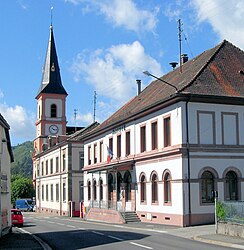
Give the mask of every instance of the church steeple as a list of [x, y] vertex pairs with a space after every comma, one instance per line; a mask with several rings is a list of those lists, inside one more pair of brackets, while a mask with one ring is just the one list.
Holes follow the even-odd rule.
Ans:
[[62, 84], [59, 67], [57, 54], [56, 51], [53, 32], [53, 27], [51, 24], [50, 29], [50, 36], [47, 49], [45, 62], [42, 74], [42, 81], [38, 93], [36, 97], [37, 103], [37, 109], [36, 132], [36, 138], [34, 141], [34, 145], [36, 152], [42, 152], [47, 146], [47, 137], [52, 136], [66, 135], [66, 101], [67, 93]]
[[57, 54], [55, 44], [53, 31], [53, 27], [51, 24], [50, 29], [50, 35], [48, 45], [45, 62], [43, 69], [42, 80], [37, 96], [42, 93], [57, 94], [65, 95], [67, 96], [68, 95], [62, 84], [59, 67]]

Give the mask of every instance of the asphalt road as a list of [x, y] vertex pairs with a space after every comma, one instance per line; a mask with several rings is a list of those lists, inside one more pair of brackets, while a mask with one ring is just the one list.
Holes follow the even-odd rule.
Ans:
[[[156, 231], [154, 230], [148, 230], [143, 227], [137, 229], [135, 228], [124, 227], [123, 225], [112, 225], [100, 223], [88, 222], [66, 217], [50, 216], [31, 213], [24, 213], [25, 221], [24, 230], [34, 234], [44, 241], [53, 249], [67, 249], [71, 250], [76, 249], [94, 249], [123, 250], [127, 249], [136, 250], [150, 249], [167, 250], [177, 250], [175, 249], [184, 250], [218, 250], [229, 249], [224, 247], [212, 245], [184, 238], [178, 237], [173, 235], [174, 228], [170, 228], [165, 227], [165, 230]], [[168, 232], [170, 229], [170, 235]]]

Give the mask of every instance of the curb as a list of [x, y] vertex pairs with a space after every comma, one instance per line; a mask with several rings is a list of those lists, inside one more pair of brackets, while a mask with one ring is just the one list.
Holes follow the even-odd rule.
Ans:
[[222, 242], [224, 241], [212, 240], [203, 238], [199, 236], [197, 236], [193, 237], [194, 240], [202, 242], [216, 245], [220, 245], [222, 246], [234, 248], [239, 249], [244, 249], [244, 246], [242, 245], [232, 243]]
[[16, 229], [20, 231], [23, 233], [25, 233], [31, 235], [41, 246], [44, 250], [52, 250], [52, 248], [45, 242], [40, 238], [37, 236], [21, 228]]

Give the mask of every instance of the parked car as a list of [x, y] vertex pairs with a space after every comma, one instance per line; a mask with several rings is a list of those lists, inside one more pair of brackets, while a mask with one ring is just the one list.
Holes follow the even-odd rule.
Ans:
[[33, 201], [30, 199], [17, 199], [15, 205], [16, 208], [22, 211], [33, 211]]
[[17, 226], [23, 226], [24, 221], [22, 213], [19, 209], [11, 209], [12, 225]]

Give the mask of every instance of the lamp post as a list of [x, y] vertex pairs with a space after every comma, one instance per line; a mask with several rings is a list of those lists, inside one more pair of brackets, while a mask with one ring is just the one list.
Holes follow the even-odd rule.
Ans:
[[148, 76], [150, 76], [158, 80], [163, 82], [168, 85], [174, 88], [178, 94], [179, 91], [177, 87], [171, 84], [166, 81], [165, 81], [160, 78], [159, 78], [156, 76], [147, 71], [144, 71], [143, 73]]

